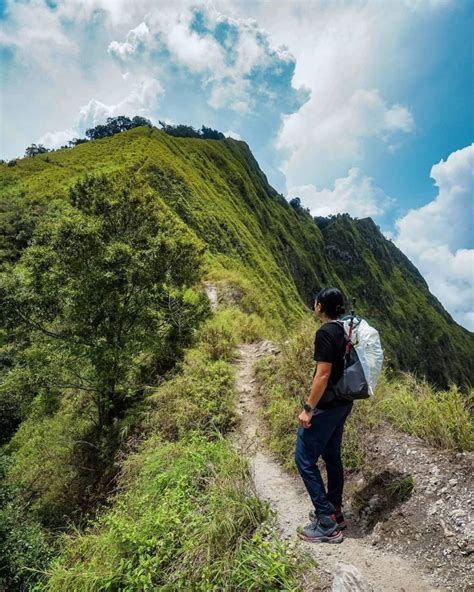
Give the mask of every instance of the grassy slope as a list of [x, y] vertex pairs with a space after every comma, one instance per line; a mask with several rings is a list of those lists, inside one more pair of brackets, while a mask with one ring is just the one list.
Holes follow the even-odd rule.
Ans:
[[431, 294], [425, 281], [414, 265], [409, 260], [392, 242], [385, 239], [371, 219], [353, 220], [341, 216], [324, 228], [323, 233], [329, 260], [334, 269], [345, 285], [348, 293], [360, 295], [360, 312], [370, 319], [379, 330], [389, 354], [393, 366], [410, 371], [420, 376], [427, 376], [438, 385], [445, 386], [447, 377], [456, 384], [472, 382], [474, 375], [474, 361], [469, 351], [473, 344], [473, 334], [456, 324], [437, 299]]
[[[302, 289], [309, 290], [313, 280], [317, 249], [322, 250], [322, 235], [310, 220], [300, 220], [281, 198], [270, 197], [269, 187], [245, 144], [231, 140], [220, 142], [170, 137], [157, 130], [150, 131], [142, 128], [107, 139], [81, 145], [73, 150], [63, 150], [44, 157], [20, 160], [16, 167], [3, 166], [1, 184], [4, 192], [23, 193], [28, 200], [42, 201], [66, 194], [68, 186], [87, 172], [117, 173], [124, 170], [141, 181], [149, 183], [209, 245], [209, 271], [216, 278], [228, 275], [233, 271], [248, 279], [258, 287], [258, 300], [266, 299], [262, 311], [270, 318], [276, 316], [288, 321], [302, 313], [303, 306], [289, 271], [297, 271]], [[302, 250], [303, 246], [297, 238], [303, 236], [313, 246], [313, 257], [306, 257]], [[253, 307], [260, 306], [254, 297]], [[275, 208], [278, 202], [284, 206]]]
[[455, 323], [429, 292], [424, 281], [407, 258], [383, 237], [372, 221], [338, 218], [321, 231], [306, 212], [295, 210], [270, 186], [245, 143], [229, 139], [218, 141], [171, 137], [156, 129], [138, 128], [110, 138], [81, 145], [75, 148], [19, 161], [16, 167], [2, 166], [0, 187], [5, 195], [23, 193], [26, 199], [41, 202], [67, 193], [67, 188], [86, 172], [125, 173], [152, 187], [209, 246], [207, 275], [214, 281], [237, 284], [244, 295], [244, 310], [261, 314], [272, 327], [282, 329], [302, 315], [313, 291], [323, 285], [336, 284], [349, 296], [357, 295], [359, 311], [377, 324], [393, 366], [428, 374], [431, 379], [444, 386], [451, 380], [461, 383], [471, 380], [474, 373], [470, 352], [474, 337]]

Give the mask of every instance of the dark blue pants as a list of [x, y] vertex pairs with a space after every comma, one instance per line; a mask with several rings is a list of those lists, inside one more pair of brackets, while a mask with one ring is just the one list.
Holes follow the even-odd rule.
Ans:
[[[295, 454], [296, 464], [316, 511], [317, 515], [330, 514], [334, 512], [334, 506], [342, 505], [342, 497], [344, 482], [344, 475], [341, 454], [342, 437], [345, 422], [352, 409], [352, 403], [348, 405], [342, 405], [333, 409], [323, 410], [316, 409], [311, 420], [311, 426], [306, 429], [301, 426], [298, 430]], [[328, 483], [328, 491], [326, 492], [317, 463], [319, 456], [325, 461]]]

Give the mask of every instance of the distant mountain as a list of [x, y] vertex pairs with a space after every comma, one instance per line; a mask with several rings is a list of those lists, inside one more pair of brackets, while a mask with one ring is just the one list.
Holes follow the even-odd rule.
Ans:
[[75, 147], [19, 160], [13, 166], [1, 165], [0, 183], [2, 240], [0, 248], [5, 261], [14, 260], [27, 243], [35, 225], [50, 200], [67, 197], [69, 186], [86, 174], [126, 175], [148, 191], [153, 191], [170, 206], [207, 246], [206, 276], [226, 288], [232, 297], [240, 299], [249, 312], [258, 311], [276, 330], [299, 319], [311, 303], [314, 292], [326, 285], [340, 286], [347, 298], [356, 297], [358, 311], [379, 329], [391, 366], [426, 376], [433, 382], [443, 387], [450, 383], [465, 384], [474, 382], [474, 335], [457, 324], [433, 295], [417, 269], [393, 243], [385, 238], [371, 218], [355, 220], [346, 215], [316, 221], [298, 204], [291, 205], [271, 187], [245, 142], [229, 139], [219, 140], [173, 137], [155, 128], [140, 127], [111, 137], [82, 144]]

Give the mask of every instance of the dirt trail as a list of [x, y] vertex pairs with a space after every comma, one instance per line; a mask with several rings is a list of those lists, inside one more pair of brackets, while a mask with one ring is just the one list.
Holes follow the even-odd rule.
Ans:
[[[279, 464], [265, 448], [260, 435], [258, 416], [258, 404], [255, 394], [256, 387], [252, 368], [256, 358], [269, 353], [269, 344], [239, 345], [239, 358], [237, 362], [237, 388], [239, 396], [239, 412], [241, 416], [241, 428], [238, 437], [238, 446], [250, 458], [256, 490], [260, 498], [269, 501], [278, 516], [278, 524], [284, 537], [293, 539], [297, 525], [308, 523], [309, 499], [300, 478], [286, 474]], [[302, 542], [305, 547], [318, 561], [321, 581], [313, 590], [331, 590], [334, 571], [340, 562], [351, 564], [358, 569], [372, 592], [425, 592], [442, 589], [430, 580], [429, 576], [407, 560], [391, 552], [375, 548], [360, 538], [361, 533], [349, 525], [344, 542], [338, 545], [318, 544]], [[359, 586], [349, 587], [343, 590], [361, 590]]]

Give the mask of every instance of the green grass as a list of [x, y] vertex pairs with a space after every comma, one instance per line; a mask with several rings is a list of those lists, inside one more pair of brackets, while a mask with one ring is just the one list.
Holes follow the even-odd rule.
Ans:
[[[386, 240], [370, 219], [353, 220], [346, 216], [337, 217], [321, 230], [307, 213], [290, 207], [283, 197], [271, 188], [246, 143], [229, 139], [219, 141], [172, 137], [156, 129], [138, 128], [108, 138], [87, 143], [68, 150], [63, 150], [32, 158], [20, 159], [14, 167], [0, 165], [0, 219], [3, 209], [6, 244], [2, 248], [11, 258], [20, 247], [17, 238], [20, 232], [24, 244], [37, 216], [41, 216], [42, 206], [57, 198], [64, 198], [70, 186], [87, 173], [124, 174], [168, 205], [206, 245], [206, 276], [245, 312], [259, 316], [270, 330], [282, 336], [303, 318], [312, 293], [324, 285], [338, 285], [348, 298], [356, 296], [358, 309], [378, 327], [392, 367], [427, 375], [438, 384], [445, 385], [451, 380], [460, 385], [468, 384], [474, 373], [472, 357], [473, 336], [455, 323], [428, 290], [426, 283], [410, 262], [391, 242]], [[12, 231], [13, 216], [9, 210], [19, 200], [26, 206], [20, 213], [29, 222]]]
[[7, 447], [12, 462], [6, 478], [8, 482], [22, 491], [29, 510], [45, 524], [63, 524], [65, 517], [77, 511], [90, 473], [81, 469], [85, 463], [84, 455], [95, 452], [81, 446], [88, 438], [92, 425], [90, 405], [80, 395], [64, 392], [59, 409], [54, 413], [44, 415], [38, 397], [28, 418], [22, 424]]
[[[256, 498], [247, 460], [232, 449], [223, 437], [235, 424], [235, 394], [234, 371], [226, 356], [215, 356], [205, 347], [210, 327], [220, 326], [228, 313], [238, 319], [236, 310], [219, 311], [201, 331], [199, 345], [188, 352], [178, 372], [145, 400], [137, 417], [141, 417], [129, 435], [130, 452], [123, 462], [116, 490], [108, 505], [88, 527], [71, 531], [58, 542], [61, 552], [46, 570], [36, 590], [68, 590], [81, 592], [106, 590], [135, 591], [141, 590], [184, 591], [294, 591], [301, 590], [302, 571], [313, 565], [301, 557], [300, 551], [279, 538], [269, 506]], [[233, 331], [242, 328], [238, 323], [230, 332], [235, 339]]]
[[141, 452], [133, 455], [126, 461], [120, 485], [126, 492], [118, 496], [111, 511], [107, 512], [87, 531], [65, 539], [63, 552], [53, 565], [45, 589], [53, 591], [146, 590], [236, 590], [298, 590], [298, 582], [295, 576], [300, 570], [287, 545], [274, 536], [264, 525], [270, 517], [268, 507], [253, 495], [247, 463], [221, 439], [211, 442], [197, 436], [189, 440], [171, 444], [152, 437]]
[[224, 434], [236, 424], [235, 406], [234, 369], [227, 361], [210, 359], [203, 348], [196, 348], [188, 352], [179, 372], [175, 378], [165, 383], [144, 401], [142, 414], [143, 418], [138, 432], [159, 433], [167, 440], [176, 441], [192, 432], [205, 433], [210, 437], [215, 437], [219, 434]]
[[[407, 373], [393, 373], [390, 377], [383, 371], [375, 394], [370, 400], [356, 401], [346, 424], [343, 445], [343, 462], [347, 470], [363, 469], [365, 463], [368, 432], [386, 422], [403, 432], [419, 437], [431, 445], [443, 449], [474, 450], [474, 425], [472, 421], [471, 409], [474, 403], [474, 391], [463, 394], [454, 385], [448, 390], [437, 390], [425, 380], [418, 379]], [[276, 357], [262, 358], [255, 367], [264, 408], [263, 417], [268, 427], [268, 446], [275, 452], [286, 469], [295, 470], [293, 459], [298, 415], [308, 395], [314, 369], [313, 354], [313, 343], [316, 325], [309, 319], [281, 345], [281, 353]]]
[[[255, 313], [244, 313], [239, 305], [234, 305], [230, 307], [220, 308], [213, 316], [211, 320], [205, 323], [199, 334], [199, 339], [204, 350], [212, 360], [222, 359], [227, 360], [232, 359], [236, 345], [241, 342], [248, 343], [256, 342], [270, 335], [270, 330], [262, 318]], [[225, 288], [230, 288], [227, 284]]]
[[402, 502], [406, 500], [410, 497], [413, 492], [415, 488], [415, 484], [413, 476], [409, 475], [407, 476], [393, 479], [389, 481], [385, 484], [385, 488], [389, 496], [396, 499], [398, 502]]
[[449, 390], [436, 390], [429, 383], [422, 379], [418, 379], [412, 375], [405, 373], [396, 375], [390, 380], [382, 381], [377, 391], [372, 407], [373, 422], [384, 418], [399, 430], [421, 438], [433, 446], [444, 449], [469, 450], [474, 450], [474, 425], [472, 419], [471, 410], [474, 404], [474, 390], [469, 391], [464, 396], [454, 384]]

